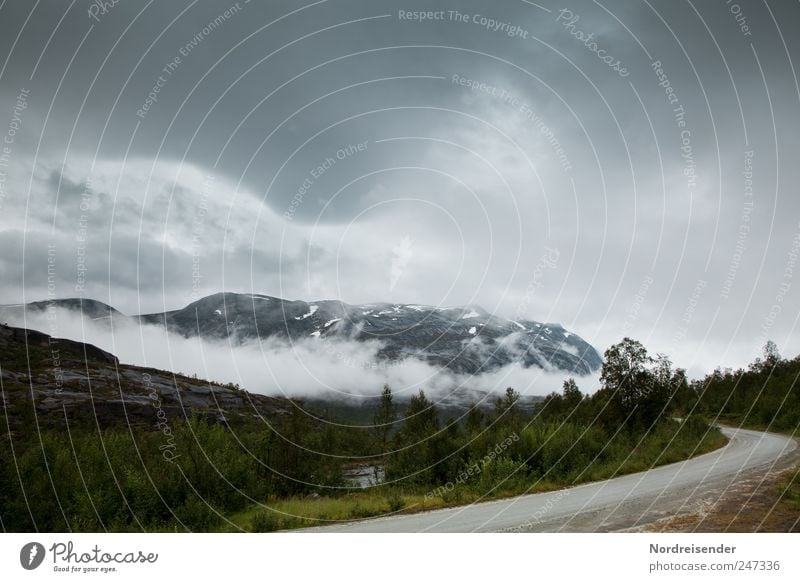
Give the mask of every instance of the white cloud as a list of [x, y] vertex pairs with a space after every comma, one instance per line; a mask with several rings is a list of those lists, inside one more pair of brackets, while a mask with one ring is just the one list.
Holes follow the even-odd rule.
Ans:
[[[122, 363], [152, 367], [225, 383], [234, 382], [251, 392], [294, 397], [311, 396], [376, 396], [387, 382], [399, 397], [410, 396], [423, 389], [434, 398], [443, 398], [452, 392], [468, 389], [500, 394], [510, 385], [525, 395], [544, 395], [554, 390], [559, 391], [567, 374], [512, 364], [488, 373], [473, 376], [452, 374], [415, 359], [391, 362], [378, 358], [380, 343], [343, 339], [309, 338], [291, 345], [274, 340], [236, 345], [221, 341], [208, 341], [169, 333], [163, 327], [116, 320], [111, 326], [108, 319], [93, 321], [77, 313], [59, 308], [52, 312], [29, 313], [26, 320], [11, 318], [9, 325], [24, 325], [60, 337], [93, 344], [116, 355]], [[591, 391], [597, 387], [595, 375], [576, 379], [584, 390]]]

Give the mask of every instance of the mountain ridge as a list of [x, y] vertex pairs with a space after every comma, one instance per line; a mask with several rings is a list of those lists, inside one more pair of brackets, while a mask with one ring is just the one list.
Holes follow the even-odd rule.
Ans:
[[57, 308], [79, 311], [94, 320], [126, 320], [160, 326], [186, 337], [198, 337], [209, 340], [225, 340], [234, 344], [271, 339], [291, 343], [307, 340], [330, 341], [338, 340], [377, 341], [382, 345], [377, 355], [382, 359], [393, 361], [414, 358], [457, 373], [480, 374], [517, 362], [522, 366], [561, 371], [583, 376], [597, 371], [603, 363], [596, 349], [576, 334], [555, 323], [544, 323], [531, 320], [511, 320], [490, 313], [478, 305], [439, 307], [420, 304], [381, 302], [352, 305], [339, 300], [304, 301], [283, 299], [263, 294], [220, 292], [198, 299], [179, 309], [128, 316], [106, 304], [95, 300], [75, 298], [0, 306], [0, 317], [25, 310], [38, 311]]

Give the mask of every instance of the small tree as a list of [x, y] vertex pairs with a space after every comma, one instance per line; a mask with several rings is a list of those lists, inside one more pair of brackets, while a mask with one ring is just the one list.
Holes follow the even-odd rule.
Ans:
[[691, 389], [684, 369], [678, 367], [675, 371], [671, 380], [671, 386], [670, 396], [672, 409], [682, 416], [683, 416], [693, 409], [697, 401], [697, 395], [695, 391]]
[[476, 434], [482, 429], [484, 421], [484, 415], [477, 403], [473, 403], [468, 412], [465, 421], [465, 427], [468, 434]]
[[749, 366], [749, 371], [758, 373], [774, 368], [777, 364], [781, 362], [781, 358], [776, 344], [772, 340], [768, 340], [763, 348], [763, 360], [761, 357], [757, 357]]
[[521, 413], [517, 405], [520, 399], [520, 393], [513, 389], [512, 387], [508, 387], [503, 396], [495, 399], [495, 420], [493, 424], [494, 429], [503, 432], [510, 432], [515, 430], [519, 425], [521, 417]]
[[497, 398], [495, 404], [495, 411], [497, 416], [501, 417], [506, 414], [511, 412], [515, 405], [520, 400], [520, 394], [511, 387], [508, 387], [505, 392], [504, 396], [501, 398]]
[[573, 378], [567, 378], [563, 384], [563, 398], [572, 408], [582, 400], [583, 395], [577, 384]]
[[653, 387], [665, 388], [669, 386], [673, 375], [672, 363], [668, 357], [664, 354], [657, 354], [653, 361], [653, 382], [656, 386]]
[[764, 362], [765, 367], [773, 367], [781, 361], [781, 357], [777, 345], [772, 340], [768, 340], [763, 348]]
[[432, 482], [435, 466], [442, 458], [442, 453], [439, 449], [439, 442], [444, 438], [442, 434], [437, 438], [432, 436], [438, 431], [439, 425], [438, 412], [434, 403], [427, 399], [424, 393], [421, 389], [419, 394], [410, 398], [405, 410], [405, 417], [396, 437], [396, 441], [401, 445], [398, 451], [387, 457], [387, 479], [409, 479], [409, 482], [426, 483]]
[[639, 403], [649, 390], [649, 384], [652, 377], [647, 367], [653, 360], [648, 356], [646, 348], [639, 342], [627, 337], [620, 342], [610, 347], [604, 354], [605, 360], [603, 365], [600, 379], [605, 388], [609, 389], [627, 414], [631, 412]]
[[389, 385], [385, 384], [382, 391], [377, 409], [373, 418], [373, 430], [376, 436], [381, 453], [384, 454], [388, 451], [388, 441], [392, 426], [396, 418], [396, 409], [393, 400], [393, 395]]
[[404, 424], [402, 431], [405, 435], [415, 441], [422, 439], [426, 436], [438, 430], [439, 426], [438, 412], [434, 403], [428, 400], [423, 390], [419, 390], [419, 394], [411, 397], [406, 408]]

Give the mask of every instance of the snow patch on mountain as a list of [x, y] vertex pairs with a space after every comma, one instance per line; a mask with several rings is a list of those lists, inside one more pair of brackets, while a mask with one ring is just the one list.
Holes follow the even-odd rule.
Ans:
[[301, 316], [295, 317], [296, 320], [302, 320], [306, 319], [311, 316], [318, 311], [319, 307], [316, 305], [310, 305], [309, 308], [309, 312], [308, 312]]

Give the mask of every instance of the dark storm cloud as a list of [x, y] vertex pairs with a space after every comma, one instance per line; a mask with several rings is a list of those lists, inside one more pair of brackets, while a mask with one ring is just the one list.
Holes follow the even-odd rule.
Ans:
[[[73, 288], [80, 245], [91, 256], [86, 291], [129, 312], [181, 306], [195, 293], [229, 289], [305, 298], [483, 305], [489, 310], [564, 323], [602, 348], [627, 333], [695, 368], [746, 362], [765, 334], [796, 352], [797, 294], [779, 295], [791, 276], [800, 205], [796, 196], [800, 96], [793, 66], [800, 50], [789, 26], [800, 16], [797, 4], [630, 2], [421, 2], [119, 2], [101, 12], [89, 1], [50, 2], [7, 1], [0, 11], [0, 137], [18, 118], [1, 201], [3, 300], [39, 299], [46, 291], [47, 241], [58, 242], [60, 289]], [[21, 90], [30, 91], [25, 109], [14, 114]], [[433, 11], [435, 19], [419, 22], [413, 11]], [[543, 269], [542, 257], [557, 255], [557, 261]], [[83, 217], [88, 241], [78, 241]]]

